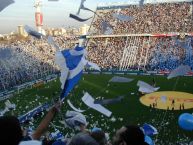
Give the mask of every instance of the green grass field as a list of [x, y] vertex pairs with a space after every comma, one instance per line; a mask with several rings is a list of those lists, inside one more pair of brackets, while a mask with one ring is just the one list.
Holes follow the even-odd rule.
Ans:
[[[124, 77], [134, 78], [134, 81], [127, 83], [110, 83], [110, 86], [108, 82], [112, 77], [114, 75], [100, 75], [88, 74], [83, 76], [82, 80], [80, 82], [71, 93], [68, 97], [74, 106], [78, 108], [88, 110], [83, 114], [85, 114], [89, 123], [88, 128], [92, 128], [94, 126], [101, 128], [112, 136], [119, 127], [129, 124], [142, 125], [145, 123], [150, 123], [158, 129], [159, 134], [154, 136], [153, 139], [157, 145], [174, 145], [186, 144], [193, 140], [193, 132], [182, 130], [178, 125], [178, 119], [179, 115], [185, 112], [189, 113], [193, 113], [193, 109], [186, 110], [180, 111], [170, 111], [155, 109], [151, 109], [141, 104], [139, 100], [140, 96], [138, 92], [138, 88], [136, 85], [138, 80], [141, 80], [151, 84], [153, 77], [151, 76], [138, 76], [124, 75]], [[60, 91], [60, 84], [58, 80], [47, 83], [43, 86], [39, 88], [28, 89], [21, 92], [10, 99], [11, 103], [16, 103], [16, 109], [13, 113], [17, 115], [23, 114], [34, 108], [40, 104], [46, 102], [50, 102], [53, 98], [52, 94], [55, 92], [59, 97]], [[113, 112], [110, 118], [106, 117], [92, 109], [88, 109], [88, 108], [81, 100], [82, 95], [83, 97], [83, 92], [87, 92], [96, 98], [97, 97], [112, 98], [123, 95], [125, 96], [124, 100], [120, 103], [108, 105], [104, 106]], [[169, 80], [163, 76], [155, 76], [156, 85], [161, 87], [159, 91], [173, 91], [171, 90], [186, 92], [193, 94], [193, 77], [180, 77], [175, 88], [176, 78]], [[64, 128], [64, 126], [59, 122], [63, 117], [67, 110], [72, 110], [65, 101], [63, 105], [61, 113], [58, 114], [53, 121], [53, 125], [50, 126], [49, 130], [58, 129], [65, 134], [73, 135], [74, 134], [72, 130]], [[32, 122], [36, 128], [42, 116]], [[0, 103], [0, 108], [4, 108], [4, 101]], [[112, 118], [117, 119], [114, 122]], [[40, 96], [38, 99], [36, 95]], [[135, 95], [131, 95], [132, 92]]]

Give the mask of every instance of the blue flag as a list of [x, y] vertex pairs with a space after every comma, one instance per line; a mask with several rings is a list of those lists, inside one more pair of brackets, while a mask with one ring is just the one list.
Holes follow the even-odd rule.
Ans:
[[71, 49], [60, 51], [59, 50], [56, 54], [56, 64], [60, 67], [61, 71], [61, 75], [60, 80], [62, 84], [61, 87], [63, 90], [61, 95], [61, 99], [64, 99], [75, 86], [79, 81], [81, 78], [86, 61], [85, 60], [85, 53], [86, 53], [84, 48], [82, 47], [76, 46], [75, 49]]
[[143, 131], [145, 135], [150, 136], [157, 134], [158, 134], [158, 132], [156, 128], [149, 124], [145, 123], [142, 128]]

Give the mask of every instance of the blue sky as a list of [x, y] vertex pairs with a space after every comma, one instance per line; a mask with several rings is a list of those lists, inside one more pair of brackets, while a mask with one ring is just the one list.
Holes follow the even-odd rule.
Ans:
[[[35, 27], [35, 11], [34, 4], [35, 0], [15, 0], [15, 3], [7, 7], [7, 8], [0, 12], [0, 33], [8, 33], [17, 29], [17, 26], [22, 24], [24, 25], [26, 24]], [[76, 13], [79, 6], [81, 0], [60, 0], [57, 2], [48, 2], [48, 0], [42, 0], [43, 4], [42, 10], [44, 18], [44, 27], [61, 27], [74, 26], [76, 27], [85, 23], [81, 23], [72, 19], [69, 18], [69, 13]], [[116, 0], [86, 0], [85, 5], [85, 6], [90, 8], [94, 10], [95, 9], [96, 9], [97, 4], [101, 2], [119, 2]], [[94, 15], [90, 12], [85, 12], [81, 11], [81, 16], [86, 17], [87, 17]]]

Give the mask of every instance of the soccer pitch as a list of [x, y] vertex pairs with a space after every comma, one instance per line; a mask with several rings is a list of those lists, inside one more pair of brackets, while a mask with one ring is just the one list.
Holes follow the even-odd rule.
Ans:
[[[169, 80], [164, 76], [145, 76], [123, 75], [115, 75], [117, 76], [122, 76], [135, 79], [133, 82], [127, 83], [110, 83], [108, 82], [114, 75], [94, 74], [85, 74], [79, 83], [69, 95], [68, 97], [64, 102], [61, 113], [57, 115], [50, 126], [49, 130], [52, 131], [55, 129], [59, 129], [64, 135], [68, 133], [70, 136], [74, 134], [72, 130], [64, 128], [64, 125], [60, 123], [64, 115], [67, 110], [72, 110], [69, 106], [66, 101], [68, 98], [74, 106], [82, 110], [86, 110], [84, 113], [89, 123], [88, 128], [90, 129], [95, 126], [101, 128], [106, 132], [110, 133], [110, 137], [114, 134], [117, 129], [124, 125], [131, 124], [142, 126], [145, 122], [154, 125], [158, 130], [158, 134], [151, 138], [155, 141], [156, 145], [182, 144], [184, 145], [189, 142], [193, 140], [193, 133], [190, 131], [186, 131], [181, 129], [178, 124], [178, 118], [180, 114], [185, 113], [193, 113], [193, 109], [181, 110], [167, 110], [153, 109], [142, 104], [141, 104], [139, 100], [142, 95], [138, 92], [137, 81], [141, 80], [151, 84], [154, 77], [157, 84], [155, 85], [160, 87], [159, 91], [174, 91], [185, 92], [193, 94], [193, 77], [182, 77], [176, 78]], [[60, 84], [59, 79], [48, 83], [38, 88], [27, 89], [20, 93], [9, 99], [11, 102], [16, 104], [16, 110], [12, 112], [16, 115], [21, 115], [26, 113], [39, 105], [40, 103], [51, 102], [51, 100], [59, 97], [60, 91]], [[114, 104], [105, 105], [105, 107], [112, 111], [112, 116], [109, 118], [92, 109], [87, 107], [81, 100], [83, 92], [87, 92], [94, 97], [100, 99], [114, 98], [120, 96], [124, 96], [124, 98], [120, 103]], [[42, 115], [33, 121], [30, 126], [34, 126], [35, 129], [44, 115]], [[4, 108], [4, 100], [0, 104], [0, 108]], [[53, 93], [57, 94], [53, 98]], [[177, 78], [178, 80], [176, 84]]]

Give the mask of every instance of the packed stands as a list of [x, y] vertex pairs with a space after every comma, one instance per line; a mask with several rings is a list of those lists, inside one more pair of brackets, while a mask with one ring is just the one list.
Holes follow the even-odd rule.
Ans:
[[[17, 85], [27, 82], [39, 79], [55, 73], [57, 72], [57, 69], [54, 63], [54, 58], [55, 52], [56, 50], [48, 45], [48, 43], [44, 40], [37, 40], [33, 38], [30, 37], [30, 39], [26, 41], [22, 40], [21, 41], [17, 41], [7, 44], [0, 44], [0, 91], [4, 91], [8, 89], [10, 89]], [[63, 38], [59, 36], [59, 37], [55, 38], [56, 41], [58, 45], [62, 48], [70, 48], [74, 46], [74, 42], [78, 39], [75, 37], [69, 37]]]
[[[150, 0], [141, 7], [137, 3], [123, 4], [118, 3], [109, 5], [102, 5], [98, 7], [89, 33], [91, 35], [88, 47], [89, 60], [99, 64], [103, 69], [130, 70], [128, 69], [137, 70], [170, 70], [174, 69], [181, 64], [186, 64], [192, 67], [193, 57], [192, 55], [193, 51], [193, 41], [192, 34], [193, 30], [192, 23], [193, 25], [192, 1], [164, 1], [154, 2]], [[119, 14], [127, 16], [132, 16], [134, 19], [130, 21], [122, 21], [114, 17], [113, 14]], [[109, 28], [110, 26], [113, 31], [108, 35], [104, 34], [103, 22], [107, 23]]]
[[[181, 64], [186, 64], [192, 67], [193, 57], [192, 52], [193, 54], [193, 47], [192, 43], [193, 39], [191, 37], [187, 37], [183, 40], [179, 40], [175, 37], [160, 37], [138, 36], [126, 36], [128, 37], [123, 37], [91, 38], [88, 48], [89, 60], [90, 60], [98, 64], [101, 68], [106, 69], [116, 69], [127, 70], [131, 69], [136, 70], [171, 70], [175, 68]], [[178, 41], [182, 43], [186, 43], [186, 45], [184, 46], [176, 42]]]
[[[97, 14], [93, 22], [92, 27], [90, 34], [93, 35], [99, 35], [103, 34], [102, 29], [102, 23], [103, 21], [108, 22], [108, 23], [113, 29], [113, 33], [114, 35], [119, 34], [135, 34], [154, 33], [158, 34], [159, 33], [180, 32], [184, 33], [193, 32], [192, 23], [193, 18], [192, 17], [192, 3], [193, 2], [189, 1], [188, 2], [166, 3], [157, 3], [153, 4], [149, 3], [145, 4], [142, 8], [137, 5], [118, 6], [118, 7], [114, 6], [108, 7], [98, 7], [96, 12]], [[131, 16], [135, 19], [131, 21], [130, 22], [126, 22], [115, 19], [113, 16], [114, 12], [115, 13]]]

